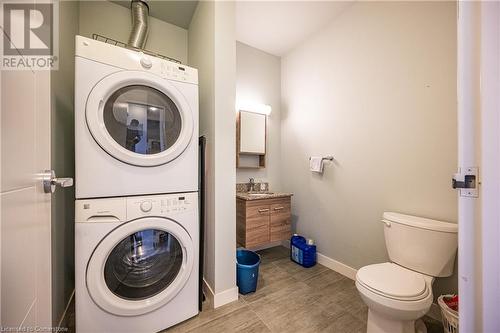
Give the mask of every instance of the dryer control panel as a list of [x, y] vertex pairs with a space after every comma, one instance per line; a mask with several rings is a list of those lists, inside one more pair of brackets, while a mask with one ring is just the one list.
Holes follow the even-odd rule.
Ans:
[[111, 198], [80, 200], [76, 200], [75, 215], [75, 219], [76, 223], [89, 222], [114, 223], [119, 223], [132, 220], [143, 217], [151, 216], [172, 217], [180, 214], [192, 212], [197, 210], [198, 200], [198, 192], [191, 192], [189, 193], [163, 195], [139, 196], [120, 198]]
[[195, 84], [198, 84], [198, 74], [197, 69], [181, 64], [147, 54], [143, 52], [124, 48], [99, 41], [80, 36], [76, 36], [76, 47], [75, 52], [77, 57], [81, 57], [107, 64], [127, 70], [136, 70], [148, 72], [158, 75], [166, 79]]

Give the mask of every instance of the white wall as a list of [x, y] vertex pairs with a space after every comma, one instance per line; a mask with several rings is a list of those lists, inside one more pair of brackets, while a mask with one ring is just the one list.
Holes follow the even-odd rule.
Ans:
[[[80, 1], [80, 9], [79, 32], [80, 35], [91, 38], [94, 33], [109, 37], [122, 42], [127, 43], [131, 29], [131, 14], [130, 10], [126, 8], [108, 1]], [[188, 51], [188, 34], [187, 30], [169, 23], [160, 20], [150, 16], [149, 19], [149, 31], [146, 45], [146, 49], [152, 51], [177, 59], [183, 63], [187, 63]]]
[[204, 269], [205, 282], [214, 294], [214, 306], [216, 307], [237, 299], [238, 295], [236, 286], [235, 265], [236, 228], [235, 223], [235, 133], [234, 129], [235, 119], [235, 51], [234, 4], [229, 2], [201, 1], [198, 5], [189, 28], [189, 65], [199, 69], [200, 108], [200, 134], [207, 137], [206, 184], [205, 264]]
[[267, 53], [237, 41], [236, 48], [236, 101], [249, 101], [257, 103], [270, 105], [272, 108], [272, 112], [267, 118], [266, 166], [266, 168], [257, 170], [251, 169], [237, 169], [236, 175], [238, 183], [247, 182], [250, 177], [269, 182], [271, 190], [281, 190], [281, 152], [280, 148], [281, 136], [280, 116], [281, 92], [281, 58]]
[[[354, 268], [387, 260], [382, 225], [379, 221], [384, 211], [393, 211], [456, 222], [457, 218], [456, 192], [450, 188], [450, 175], [457, 171], [456, 48], [456, 5], [452, 2], [356, 2], [332, 23], [282, 59], [282, 154], [283, 188], [295, 193], [292, 206], [295, 226], [298, 232], [316, 240], [319, 252]], [[326, 166], [323, 177], [308, 171], [308, 158], [313, 155], [334, 155], [335, 162]], [[435, 294], [456, 290], [456, 276], [438, 281]]]

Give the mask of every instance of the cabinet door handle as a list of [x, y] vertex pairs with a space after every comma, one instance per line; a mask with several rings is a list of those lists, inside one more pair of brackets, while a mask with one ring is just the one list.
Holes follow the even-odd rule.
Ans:
[[275, 211], [279, 211], [284, 209], [283, 205], [282, 207], [275, 207], [274, 209]]
[[263, 209], [259, 209], [258, 212], [261, 213], [267, 212], [270, 210], [267, 208]]

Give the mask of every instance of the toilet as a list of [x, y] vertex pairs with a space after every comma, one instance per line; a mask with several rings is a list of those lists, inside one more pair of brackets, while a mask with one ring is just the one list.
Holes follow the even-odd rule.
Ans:
[[436, 277], [447, 277], [452, 275], [458, 243], [457, 236], [458, 224], [390, 212], [384, 212], [383, 219], [385, 240], [390, 262], [376, 264], [365, 266], [359, 269], [356, 276], [356, 286], [363, 300], [369, 308], [367, 326], [367, 333], [403, 333], [426, 332], [426, 327], [420, 319], [429, 311], [433, 300], [432, 285]]

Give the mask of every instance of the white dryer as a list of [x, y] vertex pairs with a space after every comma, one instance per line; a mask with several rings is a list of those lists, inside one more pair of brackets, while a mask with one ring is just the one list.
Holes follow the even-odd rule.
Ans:
[[76, 199], [86, 198], [197, 191], [198, 166], [198, 77], [196, 69], [135, 51], [87, 38], [76, 36], [75, 78], [75, 139]]
[[76, 329], [78, 333], [121, 332], [156, 332], [169, 327], [196, 315], [198, 311], [199, 250], [198, 207], [197, 193], [81, 200], [76, 201], [75, 251], [76, 313]]

